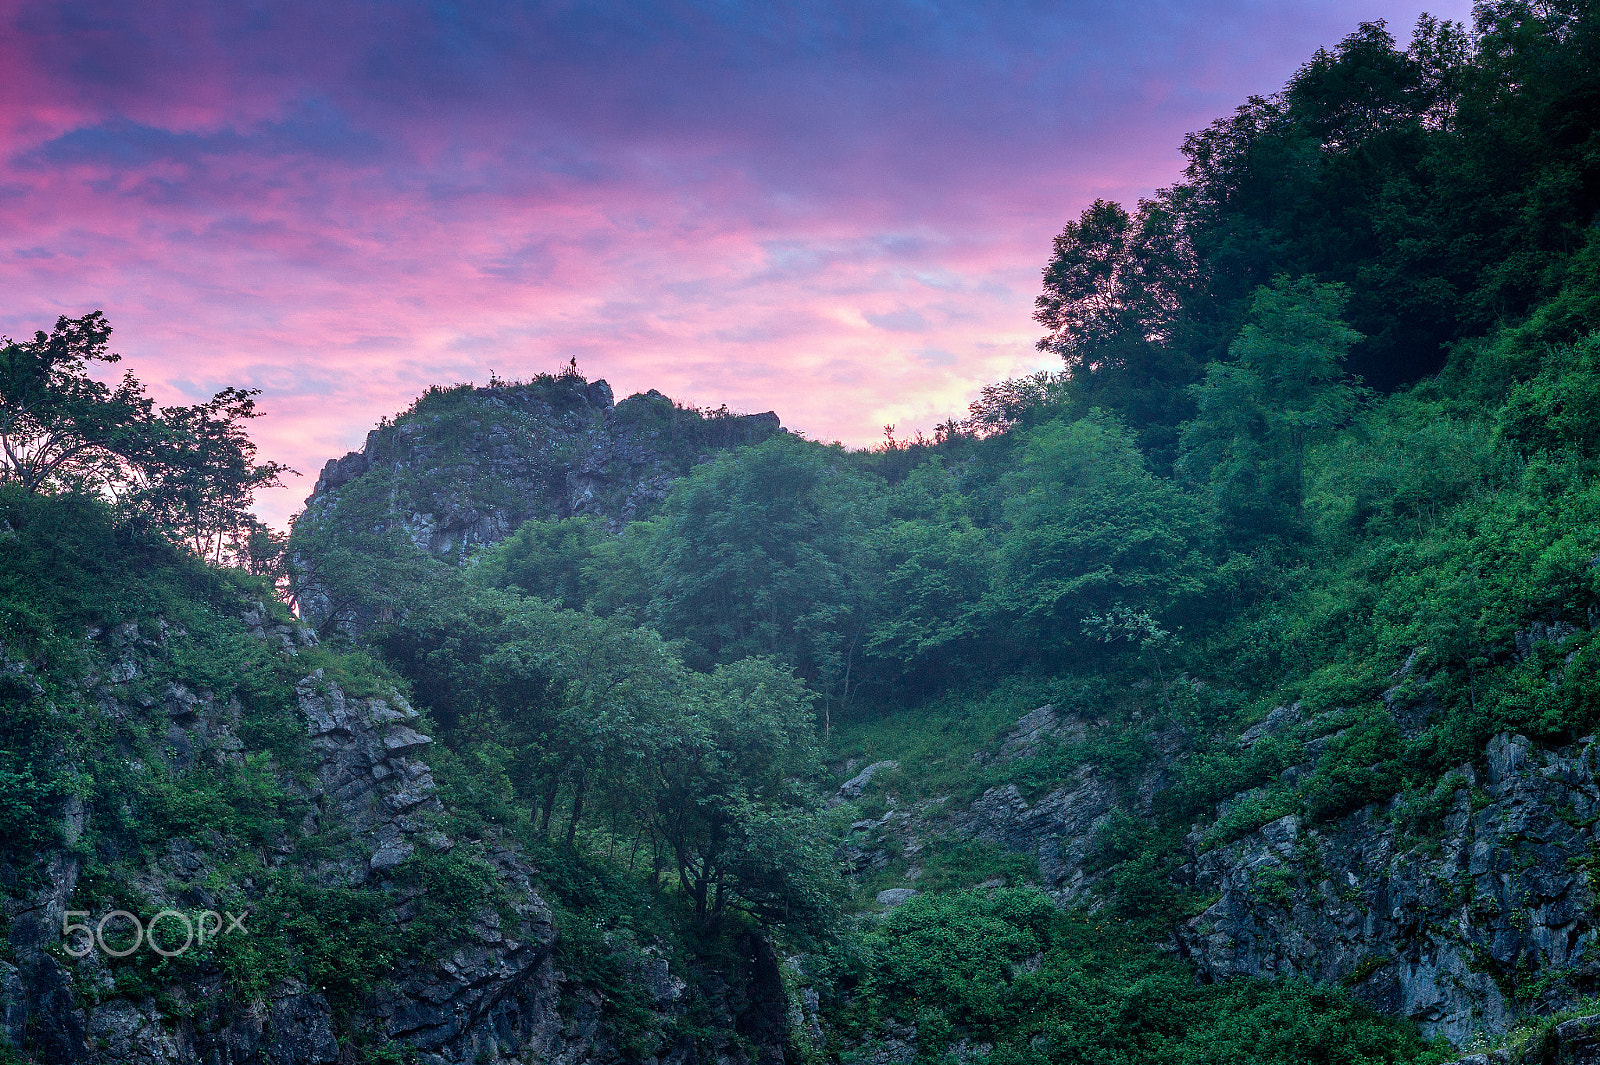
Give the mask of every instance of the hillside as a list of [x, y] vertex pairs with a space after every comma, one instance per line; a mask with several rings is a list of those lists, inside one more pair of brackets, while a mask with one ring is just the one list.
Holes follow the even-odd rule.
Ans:
[[[405, 699], [398, 678], [363, 653], [331, 651], [272, 599], [266, 581], [204, 567], [168, 546], [120, 534], [94, 502], [32, 498], [7, 490], [2, 498], [5, 614], [5, 838], [0, 857], [7, 948], [0, 960], [0, 1060], [62, 1062], [516, 1060], [525, 1049], [565, 1060], [616, 1060], [693, 1025], [700, 1010], [726, 1016], [701, 1045], [729, 1061], [783, 1053], [771, 1047], [775, 961], [756, 944], [731, 937], [724, 955], [683, 959], [641, 890], [581, 858], [523, 842], [459, 808], [473, 770], [437, 746], [434, 724]], [[618, 911], [640, 915], [639, 941]]]
[[[1600, 1044], [1600, 352], [1595, 174], [1600, 174], [1600, 15], [1581, 5], [1480, 4], [1473, 32], [1424, 18], [1405, 50], [1377, 24], [1312, 57], [1286, 87], [1189, 138], [1186, 179], [1133, 209], [1094, 203], [1055, 242], [1036, 316], [1064, 370], [995, 384], [933, 436], [861, 451], [809, 441], [767, 416], [697, 411], [566, 373], [431, 390], [324, 473], [286, 542], [247, 518], [249, 491], [271, 480], [242, 433], [250, 392], [156, 414], [131, 379], [116, 393], [79, 372], [105, 349], [98, 315], [4, 348], [6, 418], [82, 444], [76, 466], [8, 466], [0, 492], [0, 640], [3, 644], [0, 1062], [541, 1062], [895, 1065], [1378, 1062], [1586, 1060]], [[247, 912], [246, 926], [179, 947], [182, 923]], [[68, 384], [27, 369], [57, 352]], [[151, 945], [123, 938], [167, 911]]]
[[382, 588], [352, 576], [386, 560], [399, 564], [424, 556], [458, 563], [479, 548], [502, 541], [529, 520], [591, 519], [614, 531], [628, 521], [648, 516], [665, 496], [672, 481], [719, 450], [758, 442], [781, 428], [776, 414], [740, 415], [682, 407], [654, 390], [615, 403], [606, 381], [589, 382], [572, 367], [558, 375], [540, 375], [529, 381], [432, 389], [400, 417], [369, 432], [364, 448], [327, 462], [297, 524], [302, 573], [298, 604], [302, 615], [326, 630], [329, 625], [363, 626], [388, 607]]

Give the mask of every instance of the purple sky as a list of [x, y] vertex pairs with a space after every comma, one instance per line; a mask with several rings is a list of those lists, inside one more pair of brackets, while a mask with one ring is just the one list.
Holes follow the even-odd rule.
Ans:
[[307, 474], [260, 500], [263, 517], [280, 526], [298, 508], [323, 460], [356, 446], [379, 416], [396, 413], [427, 385], [555, 371], [571, 357], [622, 395], [655, 387], [684, 402], [779, 414], [812, 437], [870, 444], [893, 422], [903, 435], [960, 413], [982, 384], [1051, 365], [1029, 315], [1053, 234], [1097, 196], [1130, 202], [1178, 178], [1182, 136], [1281, 84], [1319, 46], [1333, 45], [1361, 20], [1383, 18], [1403, 41], [1420, 10], [1466, 21], [1469, 3], [1310, 0], [1108, 3], [474, 3], [319, 0], [0, 2], [0, 331], [16, 336], [100, 307], [115, 325], [114, 347], [163, 402], [195, 401], [230, 383], [262, 389], [261, 452]]

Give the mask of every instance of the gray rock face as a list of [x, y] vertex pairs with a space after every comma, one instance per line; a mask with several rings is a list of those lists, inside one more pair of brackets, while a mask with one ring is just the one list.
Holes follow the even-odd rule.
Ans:
[[1451, 1065], [1544, 1065], [1549, 1062], [1564, 1065], [1600, 1065], [1600, 1016], [1586, 1016], [1559, 1023], [1517, 1049], [1505, 1049], [1470, 1055], [1457, 1060]]
[[1043, 885], [1062, 901], [1074, 899], [1090, 888], [1097, 879], [1084, 869], [1097, 832], [1117, 806], [1115, 790], [1092, 769], [1085, 767], [1074, 786], [1057, 789], [1031, 806], [1013, 784], [987, 790], [972, 806], [970, 824], [976, 838], [1003, 846], [1010, 850], [1033, 854], [1037, 858]]
[[[965, 814], [954, 815], [952, 822], [964, 834], [1023, 853], [1037, 858], [1042, 886], [1063, 904], [1090, 894], [1100, 877], [1089, 868], [1097, 834], [1118, 807], [1130, 803], [1139, 812], [1148, 813], [1152, 799], [1164, 784], [1165, 763], [1181, 749], [1185, 738], [1177, 731], [1156, 734], [1152, 739], [1161, 756], [1156, 766], [1130, 787], [1116, 785], [1095, 765], [1084, 765], [1071, 780], [1030, 803], [1013, 783], [988, 789]], [[1088, 732], [1086, 723], [1074, 717], [1063, 717], [1047, 705], [1023, 717], [988, 761], [1003, 764], [1035, 756], [1045, 740], [1066, 743], [1080, 742]]]
[[[1096, 766], [1084, 765], [1071, 780], [1030, 802], [1015, 784], [992, 786], [966, 808], [952, 808], [946, 795], [903, 807], [892, 793], [885, 796], [888, 809], [881, 817], [856, 821], [839, 854], [845, 864], [859, 874], [877, 873], [903, 862], [906, 881], [920, 878], [919, 854], [940, 840], [978, 839], [1036, 858], [1041, 885], [1063, 905], [1080, 899], [1092, 904], [1099, 875], [1090, 868], [1097, 832], [1120, 806], [1131, 805], [1145, 813], [1167, 777], [1162, 763], [1128, 787], [1119, 787]], [[981, 764], [1003, 766], [1036, 757], [1046, 744], [1071, 744], [1084, 740], [1091, 723], [1044, 705], [1021, 718], [994, 752], [980, 752], [975, 759]], [[868, 766], [840, 788], [841, 797], [859, 797], [873, 776], [899, 764], [881, 761]], [[1171, 729], [1153, 737], [1166, 762], [1182, 748], [1185, 737]], [[978, 886], [993, 887], [1004, 883], [1003, 877]]]
[[1426, 1033], [1461, 1041], [1479, 1032], [1498, 1033], [1523, 1016], [1560, 1007], [1600, 983], [1594, 916], [1596, 894], [1585, 862], [1599, 844], [1600, 788], [1592, 739], [1569, 749], [1541, 750], [1521, 737], [1501, 735], [1487, 749], [1487, 774], [1461, 767], [1462, 786], [1432, 839], [1407, 838], [1389, 817], [1395, 805], [1365, 808], [1335, 826], [1307, 830], [1295, 816], [1282, 817], [1236, 843], [1195, 854], [1191, 870], [1194, 887], [1217, 900], [1178, 931], [1178, 943], [1208, 980], [1238, 975], [1297, 976], [1344, 984], [1381, 1011], [1415, 1018]]
[[[300, 714], [315, 756], [308, 774], [278, 778], [304, 815], [296, 831], [303, 837], [323, 837], [311, 879], [382, 893], [396, 925], [414, 919], [418, 889], [393, 874], [412, 855], [470, 845], [498, 881], [509, 912], [485, 906], [445, 956], [399, 958], [388, 982], [350, 1015], [337, 1018], [327, 997], [295, 976], [276, 982], [254, 1004], [225, 1006], [221, 973], [201, 967], [152, 992], [120, 992], [112, 971], [95, 951], [76, 961], [60, 954], [63, 914], [76, 908], [82, 860], [66, 848], [50, 855], [39, 886], [7, 912], [10, 961], [0, 961], [0, 1043], [10, 1042], [40, 1062], [120, 1065], [327, 1065], [352, 1059], [339, 1041], [355, 1031], [370, 1042], [399, 1044], [424, 1065], [537, 1060], [568, 1065], [612, 1065], [626, 1059], [661, 1065], [782, 1065], [787, 1038], [787, 1002], [771, 945], [751, 935], [740, 941], [744, 965], [727, 973], [677, 975], [655, 946], [620, 938], [608, 944], [621, 965], [654, 991], [661, 1027], [684, 1015], [717, 1019], [698, 1047], [672, 1045], [641, 1059], [629, 1055], [608, 1028], [603, 1003], [595, 992], [569, 982], [553, 963], [558, 930], [534, 886], [535, 871], [518, 847], [494, 840], [456, 842], [439, 830], [443, 812], [425, 756], [433, 741], [419, 729], [419, 715], [399, 696], [355, 698], [316, 670], [296, 686]], [[205, 758], [240, 764], [239, 704], [173, 683], [163, 697], [118, 703], [111, 687], [101, 687], [100, 707], [110, 720], [142, 720], [167, 742], [160, 752], [175, 768]], [[154, 911], [212, 906], [207, 880], [214, 871], [209, 851], [187, 839], [168, 840], [135, 885]], [[83, 834], [88, 816], [82, 801], [67, 802], [63, 838], [69, 846]], [[256, 636], [288, 656], [295, 651], [260, 620]], [[136, 627], [116, 637], [112, 649], [143, 646]], [[286, 838], [270, 848], [277, 865], [289, 860], [295, 849]], [[114, 660], [139, 667], [137, 652]]]
[[318, 640], [314, 630], [303, 624], [287, 624], [274, 622], [265, 604], [258, 601], [241, 616], [250, 634], [256, 638], [278, 643], [287, 654], [296, 654], [299, 648], [317, 646]]
[[[336, 684], [323, 684], [320, 669], [298, 684], [297, 693], [313, 744], [320, 756], [316, 787], [310, 792], [320, 811], [316, 818], [354, 832], [371, 842], [372, 852], [368, 865], [372, 874], [390, 870], [417, 852], [417, 841], [428, 833], [431, 820], [442, 814], [430, 768], [415, 756], [432, 741], [408, 725], [419, 717], [402, 698], [350, 700]], [[441, 836], [427, 843], [437, 849], [447, 849], [448, 841]]]
[[418, 546], [438, 556], [503, 540], [528, 518], [553, 519], [592, 514], [616, 528], [664, 497], [672, 481], [719, 449], [758, 442], [782, 429], [774, 412], [739, 416], [721, 412], [685, 412], [655, 390], [614, 403], [608, 383], [564, 375], [548, 386], [504, 384], [472, 390], [457, 410], [433, 413], [424, 408], [369, 433], [364, 449], [327, 462], [307, 503], [307, 516], [314, 521], [341, 492], [365, 478], [393, 475], [423, 481], [421, 491], [391, 498], [389, 521], [405, 531]]
[[[1600, 749], [1591, 738], [1565, 749], [1544, 749], [1519, 736], [1501, 735], [1485, 751], [1486, 772], [1465, 765], [1443, 818], [1418, 825], [1404, 817], [1400, 798], [1363, 809], [1332, 825], [1307, 826], [1295, 815], [1280, 817], [1234, 843], [1211, 847], [1198, 826], [1187, 839], [1190, 859], [1179, 886], [1214, 901], [1174, 932], [1174, 947], [1194, 962], [1202, 979], [1298, 977], [1342, 985], [1383, 1013], [1412, 1017], [1426, 1033], [1462, 1042], [1480, 1034], [1495, 1036], [1523, 1019], [1549, 1013], [1600, 989], [1600, 893], [1594, 880], [1600, 856]], [[936, 816], [925, 810], [892, 808], [881, 818], [855, 825], [856, 832], [896, 838], [899, 846], [847, 847], [845, 857], [864, 873], [883, 869], [896, 848], [911, 856], [924, 839], [945, 835], [982, 839], [1037, 859], [1041, 884], [1061, 903], [1098, 906], [1101, 894], [1091, 860], [1097, 832], [1118, 810], [1146, 815], [1168, 780], [1165, 765], [1184, 751], [1187, 738], [1175, 731], [1153, 737], [1160, 756], [1138, 780], [1113, 782], [1098, 765], [1086, 764], [1067, 782], [1030, 801], [1014, 783], [991, 787], [967, 809]], [[1045, 706], [1023, 717], [983, 763], [1002, 766], [1032, 757], [1057, 735], [1069, 743], [1084, 737], [1084, 724]], [[1283, 707], [1237, 738], [1242, 747], [1300, 728], [1309, 762], [1286, 770], [1286, 779], [1308, 774], [1332, 737], [1314, 735], [1337, 724], [1332, 713], [1307, 722], [1297, 707]], [[1403, 728], [1426, 720], [1426, 708], [1394, 707]], [[1248, 792], [1221, 803], [1219, 814], [1249, 798]]]
[[1074, 715], [1061, 715], [1053, 705], [1044, 705], [1021, 717], [1002, 742], [998, 752], [979, 752], [974, 759], [980, 764], [1003, 764], [1034, 756], [1045, 742], [1068, 743], [1080, 741], [1086, 736], [1086, 723]]
[[895, 1023], [888, 1020], [877, 1039], [870, 1041], [856, 1052], [864, 1065], [909, 1065], [916, 1056], [917, 1025]]
[[901, 767], [898, 761], [886, 760], [870, 764], [840, 786], [838, 790], [840, 796], [848, 800], [859, 798], [877, 774], [897, 770]]
[[26, 908], [12, 914], [8, 938], [17, 964], [0, 962], [0, 1018], [4, 1019], [4, 1036], [14, 1045], [23, 1046], [28, 1038], [43, 1061], [70, 1063], [87, 1060], [85, 1018], [77, 1012], [71, 972], [46, 949], [59, 943], [66, 910], [81, 869], [81, 862], [74, 856], [61, 853], [53, 855], [46, 866], [44, 883], [33, 895]]
[[[188, 1064], [209, 1061], [323, 1064], [340, 1061], [332, 1009], [323, 995], [292, 980], [270, 991], [258, 1009], [238, 1017], [197, 1015], [204, 1023], [169, 1015], [154, 999], [114, 996], [86, 1006], [72, 991], [74, 980], [96, 982], [105, 968], [95, 953], [70, 966], [44, 949], [60, 942], [62, 919], [80, 874], [77, 858], [61, 852], [50, 861], [46, 884], [32, 906], [11, 916], [10, 943], [21, 964], [0, 967], [0, 1014], [6, 1039], [39, 1052], [42, 1061]], [[352, 699], [316, 671], [297, 688], [301, 713], [319, 758], [312, 783], [301, 785], [302, 796], [316, 812], [301, 827], [308, 834], [329, 831], [353, 837], [356, 857], [370, 851], [371, 858], [358, 864], [346, 856], [330, 860], [321, 872], [328, 882], [372, 885], [395, 896], [396, 910], [403, 913], [404, 895], [382, 877], [421, 845], [441, 849], [454, 845], [432, 827], [440, 809], [429, 768], [414, 756], [431, 741], [406, 724], [419, 716], [399, 697]], [[515, 931], [501, 931], [499, 915], [486, 913], [471, 942], [443, 960], [415, 959], [396, 975], [395, 987], [354, 1023], [456, 1060], [487, 1048], [519, 1048], [541, 1037], [553, 1040], [563, 1027], [555, 1011], [560, 987], [548, 963], [555, 936], [548, 909], [531, 888], [527, 863], [514, 851], [501, 848], [487, 855], [499, 876], [514, 888]], [[237, 725], [239, 708], [172, 684], [164, 706], [153, 707], [183, 726], [184, 745], [167, 748], [175, 761], [207, 756], [236, 760], [240, 744], [223, 742]], [[174, 840], [146, 885], [154, 907], [183, 908], [183, 899], [168, 896], [166, 884], [205, 880], [208, 860], [184, 840]], [[203, 999], [211, 988], [183, 982], [168, 991], [177, 1001]]]

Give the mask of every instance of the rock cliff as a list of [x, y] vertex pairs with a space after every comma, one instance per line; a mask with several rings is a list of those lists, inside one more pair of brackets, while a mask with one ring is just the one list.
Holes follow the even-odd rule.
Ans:
[[[1567, 747], [1541, 747], [1520, 736], [1500, 735], [1490, 742], [1480, 763], [1461, 766], [1440, 790], [1438, 814], [1419, 818], [1400, 794], [1332, 821], [1309, 824], [1301, 814], [1288, 814], [1220, 844], [1206, 825], [1195, 825], [1184, 844], [1188, 862], [1175, 872], [1173, 888], [1197, 900], [1202, 912], [1175, 927], [1170, 946], [1192, 961], [1200, 980], [1296, 977], [1342, 985], [1385, 1015], [1410, 1017], [1428, 1036], [1441, 1035], [1460, 1045], [1570, 1006], [1600, 990], [1595, 871], [1600, 868], [1600, 751], [1591, 737]], [[975, 838], [1031, 858], [1039, 884], [1062, 904], [1100, 908], [1109, 898], [1104, 861], [1096, 861], [1101, 831], [1114, 816], [1151, 817], [1174, 764], [1194, 743], [1179, 730], [1158, 730], [1149, 736], [1153, 758], [1129, 780], [1091, 761], [1030, 800], [1016, 783], [997, 784], [966, 805], [938, 800], [902, 804], [890, 791], [883, 815], [856, 822], [844, 855], [860, 876], [901, 868], [913, 884], [927, 848]], [[1051, 745], [1079, 745], [1098, 725], [1046, 706], [1027, 714], [979, 761], [1004, 775], [1019, 775]], [[1283, 772], [1301, 780], [1313, 772], [1340, 717], [1329, 714], [1302, 721], [1298, 709], [1285, 707], [1231, 742], [1247, 747], [1272, 735], [1297, 737], [1307, 759]], [[879, 894], [880, 905], [892, 906], [916, 891], [894, 887]], [[1236, 795], [1219, 806], [1217, 824], [1232, 807], [1255, 798], [1254, 792]], [[841, 788], [841, 799], [855, 798], [864, 787], [858, 775]]]
[[[152, 841], [139, 853], [117, 853], [112, 837], [84, 846], [95, 816], [81, 799], [68, 800], [63, 835], [31, 884], [10, 878], [0, 978], [0, 1054], [8, 1043], [36, 1062], [135, 1065], [317, 1065], [368, 1060], [424, 1063], [684, 1061], [699, 1055], [729, 1065], [782, 1065], [787, 1045], [787, 1005], [772, 948], [754, 935], [738, 942], [742, 963], [680, 973], [650, 944], [617, 937], [606, 948], [644, 989], [645, 1014], [620, 1034], [603, 992], [567, 978], [556, 962], [560, 926], [535, 887], [539, 870], [515, 842], [485, 833], [478, 840], [453, 837], [427, 758], [432, 743], [417, 712], [392, 690], [358, 695], [314, 668], [294, 688], [294, 715], [309, 755], [300, 765], [283, 765], [247, 741], [239, 702], [168, 680], [151, 696], [157, 664], [186, 634], [163, 626], [148, 637], [132, 622], [86, 641], [103, 663], [83, 684], [140, 772], [216, 770], [279, 792], [290, 815], [277, 837], [260, 841], [265, 863], [241, 880], [232, 859], [251, 844], [210, 826]], [[166, 910], [171, 928], [213, 910], [239, 928], [212, 927], [213, 948], [164, 958], [143, 949], [116, 958], [65, 926], [127, 909], [145, 920]], [[401, 953], [376, 960], [344, 922], [323, 915], [306, 925], [273, 919], [285, 884], [338, 889], [338, 899], [377, 913], [376, 930]], [[376, 964], [370, 989], [340, 999], [307, 968], [286, 970], [270, 960], [288, 936], [336, 939], [355, 957], [326, 956], [333, 969]], [[273, 621], [259, 604], [243, 615], [244, 631], [291, 662], [316, 640], [305, 626]], [[463, 859], [478, 893], [440, 901], [438, 859]], [[698, 1039], [673, 1035], [692, 1014]], [[229, 990], [258, 980], [253, 1001]], [[445, 903], [448, 928], [430, 934]]]
[[1549, 1024], [1512, 1047], [1483, 1053], [1469, 1054], [1452, 1065], [1600, 1065], [1600, 1016], [1591, 1015]]
[[1239, 975], [1298, 976], [1345, 985], [1382, 1012], [1412, 1017], [1426, 1030], [1460, 1042], [1480, 1032], [1499, 1033], [1524, 1016], [1552, 1011], [1600, 987], [1600, 959], [1596, 955], [1594, 862], [1600, 853], [1600, 792], [1592, 737], [1568, 748], [1541, 749], [1520, 736], [1500, 735], [1485, 750], [1486, 770], [1462, 765], [1442, 820], [1408, 830], [1399, 825], [1398, 799], [1362, 809], [1335, 824], [1311, 827], [1289, 814], [1236, 842], [1200, 852], [1200, 834], [1191, 835], [1193, 887], [1215, 901], [1177, 931], [1177, 940], [1207, 980]]
[[665, 495], [672, 481], [719, 449], [757, 442], [782, 429], [776, 413], [742, 415], [680, 407], [654, 389], [614, 404], [609, 384], [570, 373], [529, 382], [430, 390], [409, 412], [369, 433], [364, 448], [327, 462], [307, 503], [307, 517], [314, 522], [340, 498], [368, 488], [381, 495], [378, 519], [403, 529], [414, 544], [432, 554], [446, 557], [503, 539], [529, 518], [556, 519], [585, 514], [601, 519], [613, 528], [644, 514]]

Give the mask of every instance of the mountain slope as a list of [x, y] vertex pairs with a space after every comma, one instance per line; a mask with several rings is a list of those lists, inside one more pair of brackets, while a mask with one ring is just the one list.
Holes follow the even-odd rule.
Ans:
[[[0, 496], [0, 571], [4, 571], [4, 800], [8, 826], [0, 852], [5, 948], [0, 964], [0, 1061], [132, 1063], [417, 1061], [616, 1060], [666, 1052], [681, 1038], [720, 1061], [783, 1060], [782, 999], [771, 1001], [776, 959], [748, 936], [711, 962], [688, 956], [647, 927], [623, 935], [572, 886], [587, 867], [556, 854], [540, 856], [494, 826], [463, 819], [433, 767], [452, 764], [384, 668], [359, 652], [334, 652], [266, 596], [262, 581], [211, 568], [114, 527], [102, 503], [70, 496], [44, 499], [7, 489]], [[586, 944], [575, 960], [562, 935]]]

